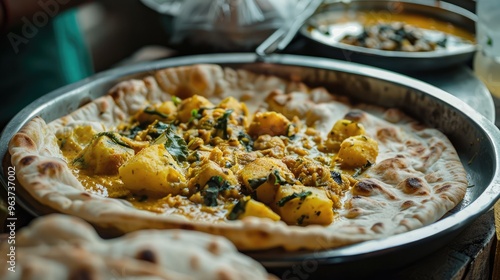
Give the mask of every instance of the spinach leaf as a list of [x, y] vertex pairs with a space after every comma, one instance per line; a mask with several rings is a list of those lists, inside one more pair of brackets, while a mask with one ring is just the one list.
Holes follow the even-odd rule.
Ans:
[[289, 178], [285, 178], [280, 174], [279, 170], [275, 169], [267, 176], [267, 182], [276, 186], [279, 185], [292, 185], [295, 183], [294, 179]]
[[217, 199], [219, 192], [219, 190], [217, 186], [213, 185], [208, 185], [203, 191], [204, 202], [206, 206], [212, 206], [210, 207], [217, 206], [218, 204]]
[[254, 179], [249, 179], [248, 182], [250, 186], [253, 190], [255, 190], [259, 187], [266, 182], [268, 182], [273, 185], [279, 185], [292, 184], [288, 182], [283, 178], [282, 178], [278, 170], [274, 169], [267, 177], [258, 178]]
[[297, 223], [298, 225], [302, 225], [304, 221], [304, 219], [309, 218], [309, 216], [304, 214], [302, 215], [297, 219]]
[[173, 97], [171, 99], [175, 106], [178, 106], [182, 101], [179, 97], [175, 96], [171, 96]]
[[187, 160], [189, 163], [198, 162], [200, 161], [200, 155], [198, 151], [194, 151], [192, 152], [191, 152], [187, 159]]
[[158, 138], [155, 139], [152, 144], [164, 144], [168, 152], [175, 158], [177, 162], [182, 162], [187, 160], [188, 154], [188, 148], [186, 143], [183, 138], [174, 133], [174, 125], [167, 125], [167, 127]]
[[287, 202], [296, 198], [300, 198], [300, 200], [305, 200], [306, 197], [312, 194], [312, 192], [310, 191], [303, 191], [299, 193], [294, 193], [288, 196], [284, 197], [279, 201], [277, 203], [278, 206], [280, 207], [284, 206]]
[[144, 113], [151, 114], [151, 115], [155, 115], [159, 116], [163, 118], [168, 118], [168, 115], [164, 114], [165, 113], [160, 112], [153, 108], [148, 106], [144, 109]]
[[245, 197], [241, 199], [240, 199], [237, 204], [236, 204], [228, 215], [227, 218], [229, 220], [235, 220], [239, 218], [239, 216], [245, 212], [247, 203], [250, 199], [249, 197]]
[[222, 132], [223, 139], [228, 139], [228, 134], [227, 130], [228, 126], [228, 120], [233, 111], [232, 109], [229, 109], [225, 111], [225, 113], [219, 118], [218, 118], [216, 123], [214, 127], [216, 128], [218, 132]]
[[188, 123], [189, 123], [196, 119], [197, 120], [201, 119], [203, 116], [203, 112], [206, 110], [212, 110], [215, 108], [202, 107], [198, 109], [193, 109], [191, 112], [191, 117], [188, 121]]
[[263, 177], [261, 178], [253, 179], [249, 179], [248, 182], [250, 186], [254, 191], [269, 179], [267, 177]]
[[115, 144], [128, 148], [132, 148], [130, 146], [118, 137], [115, 133], [111, 132], [99, 132], [101, 133], [97, 133], [94, 137], [94, 139], [96, 139], [102, 136], [105, 136], [112, 140]]
[[83, 155], [80, 156], [76, 158], [72, 161], [72, 164], [80, 168], [86, 168], [87, 165], [83, 157]]
[[230, 189], [231, 187], [228, 182], [224, 180], [221, 176], [212, 176], [207, 182], [202, 192], [202, 196], [204, 197], [204, 204], [207, 206], [216, 206], [218, 205], [217, 198], [220, 192], [223, 191]]
[[276, 185], [282, 185], [287, 184], [286, 180], [282, 178], [278, 170], [275, 169], [275, 170], [268, 175], [268, 180], [271, 184]]
[[168, 129], [169, 125], [160, 121], [157, 120], [150, 125], [149, 125], [147, 129], [148, 129], [147, 134], [153, 138], [154, 139], [159, 137], [164, 131]]
[[355, 169], [355, 173], [351, 176], [356, 177], [360, 175], [367, 169], [372, 166], [372, 163], [368, 161], [367, 162], [367, 163], [361, 167]]
[[342, 185], [343, 182], [342, 181], [341, 174], [339, 172], [335, 171], [330, 171], [331, 178], [339, 185]]
[[134, 125], [128, 132], [128, 134], [126, 131], [122, 133], [121, 134], [129, 138], [129, 139], [133, 139], [137, 136], [140, 131], [145, 130], [139, 125]]
[[163, 133], [162, 132], [170, 127], [169, 125], [160, 121], [157, 121], [153, 126], [153, 128], [159, 132], [159, 133]]
[[200, 113], [198, 109], [193, 109], [191, 112], [191, 116], [189, 120], [187, 121], [190, 122], [191, 122], [196, 119], [200, 119], [202, 116], [202, 114]]
[[252, 139], [248, 134], [243, 131], [240, 131], [238, 134], [238, 139], [240, 143], [244, 146], [247, 151], [248, 152], [252, 151], [253, 147], [253, 143], [254, 144]]

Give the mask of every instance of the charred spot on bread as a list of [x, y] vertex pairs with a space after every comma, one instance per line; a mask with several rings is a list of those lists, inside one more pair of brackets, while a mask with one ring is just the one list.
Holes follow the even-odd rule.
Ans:
[[359, 110], [352, 110], [354, 111], [349, 111], [349, 112], [345, 114], [344, 119], [350, 120], [352, 121], [359, 122], [364, 118], [365, 114], [365, 113]]
[[408, 200], [404, 201], [401, 205], [401, 210], [403, 210], [407, 209], [416, 205], [417, 204], [413, 201], [411, 200]]
[[54, 161], [45, 161], [47, 162], [43, 162], [38, 165], [38, 170], [40, 173], [41, 174], [48, 176], [56, 176], [56, 175], [61, 173], [64, 168], [64, 167], [61, 163]]
[[137, 259], [153, 263], [157, 263], [157, 259], [156, 255], [153, 250], [147, 249], [142, 249], [144, 250], [139, 251], [136, 257]]
[[415, 177], [411, 177], [406, 179], [400, 183], [404, 192], [408, 194], [421, 195], [426, 195], [429, 193], [426, 186], [424, 181], [420, 178]]
[[183, 224], [179, 226], [181, 227], [179, 228], [186, 230], [195, 230], [195, 226], [191, 224]]
[[93, 271], [88, 267], [78, 267], [72, 271], [68, 278], [70, 280], [91, 280], [98, 279]]
[[27, 157], [23, 157], [20, 161], [20, 164], [24, 166], [27, 166], [34, 162], [37, 158], [36, 156], [25, 156]]
[[372, 180], [368, 179], [364, 179], [357, 182], [354, 186], [352, 190], [353, 194], [356, 195], [368, 196], [372, 195], [374, 190], [379, 189], [381, 189], [381, 186], [376, 182]]
[[222, 249], [220, 245], [216, 240], [211, 240], [213, 241], [210, 241], [207, 247], [207, 250], [214, 255], [218, 256], [219, 255], [221, 254]]
[[371, 228], [371, 230], [377, 233], [382, 233], [384, 228], [384, 224], [380, 222], [376, 222], [378, 223], [373, 224]]
[[28, 150], [35, 150], [37, 146], [36, 146], [35, 142], [31, 137], [24, 133], [19, 133], [15, 135], [11, 141], [11, 143], [16, 145], [17, 146], [22, 147]]
[[448, 190], [452, 188], [452, 185], [450, 184], [444, 184], [444, 185], [436, 189], [435, 192], [437, 194], [448, 191]]

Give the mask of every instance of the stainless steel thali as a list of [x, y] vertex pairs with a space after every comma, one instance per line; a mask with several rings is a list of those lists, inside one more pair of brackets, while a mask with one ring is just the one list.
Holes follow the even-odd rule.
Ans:
[[[326, 59], [289, 55], [271, 55], [263, 62], [257, 62], [255, 54], [218, 54], [172, 58], [156, 62], [110, 70], [69, 86], [57, 90], [40, 98], [21, 111], [6, 127], [0, 138], [0, 155], [3, 160], [7, 155], [7, 145], [12, 136], [28, 121], [35, 116], [40, 116], [49, 122], [73, 111], [83, 104], [105, 94], [113, 85], [122, 80], [143, 76], [162, 68], [201, 63], [213, 63], [234, 68], [241, 68], [260, 73], [271, 74], [287, 78], [299, 78], [307, 84], [324, 86], [333, 92], [346, 95], [355, 100], [391, 107], [398, 107], [427, 125], [440, 129], [448, 136], [456, 148], [468, 174], [470, 186], [464, 200], [444, 218], [433, 224], [413, 231], [379, 240], [370, 241], [340, 248], [314, 252], [309, 251], [290, 253], [276, 250], [247, 253], [261, 262], [272, 271], [286, 271], [293, 267], [311, 263], [316, 267], [315, 271], [327, 270], [341, 272], [359, 273], [359, 262], [363, 262], [364, 272], [396, 267], [409, 263], [438, 249], [478, 217], [489, 209], [500, 196], [500, 132], [491, 121], [454, 96], [426, 83], [391, 72], [357, 64]], [[38, 206], [30, 203], [29, 199], [20, 195], [17, 199], [35, 216], [44, 213]], [[8, 163], [3, 161], [1, 183], [6, 186], [5, 170]]]
[[300, 30], [300, 34], [309, 40], [318, 55], [360, 63], [366, 64], [392, 70], [411, 72], [434, 69], [440, 69], [463, 63], [471, 60], [477, 48], [475, 43], [461, 45], [456, 48], [425, 52], [388, 51], [344, 44], [335, 39], [343, 33], [342, 29], [334, 28], [326, 36], [317, 31], [317, 26], [329, 22], [334, 25], [335, 20], [346, 15], [352, 16], [357, 13], [367, 13], [371, 17], [379, 16], [387, 19], [399, 15], [417, 15], [427, 17], [429, 21], [438, 20], [466, 30], [469, 34], [475, 34], [476, 15], [469, 11], [449, 3], [437, 0], [424, 0], [402, 1], [378, 0], [374, 1], [360, 0], [348, 0], [346, 1], [326, 1], [315, 14], [305, 24]]

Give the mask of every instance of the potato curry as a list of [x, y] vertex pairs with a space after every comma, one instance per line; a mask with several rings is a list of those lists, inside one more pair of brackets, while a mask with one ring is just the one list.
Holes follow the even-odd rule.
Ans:
[[374, 163], [378, 154], [378, 143], [366, 135], [363, 125], [353, 120], [339, 119], [324, 138], [316, 129], [308, 126], [298, 118], [289, 119], [276, 111], [261, 111], [251, 115], [245, 104], [230, 96], [216, 104], [201, 96], [195, 95], [182, 100], [174, 96], [171, 101], [148, 106], [112, 131], [98, 132], [90, 126], [81, 126], [64, 135], [59, 136], [59, 145], [75, 175], [89, 191], [105, 196], [126, 200], [139, 209], [168, 214], [172, 213], [181, 214], [192, 219], [216, 222], [220, 221], [240, 219], [250, 216], [281, 220], [291, 225], [330, 224], [334, 221], [336, 210], [341, 207], [343, 194], [357, 182], [356, 177]]

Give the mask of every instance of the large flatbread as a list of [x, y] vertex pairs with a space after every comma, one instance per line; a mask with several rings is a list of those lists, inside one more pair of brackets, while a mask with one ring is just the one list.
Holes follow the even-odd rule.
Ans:
[[[462, 200], [468, 185], [465, 171], [452, 144], [441, 131], [423, 126], [397, 109], [386, 109], [369, 105], [351, 105], [342, 98], [331, 95], [323, 88], [310, 88], [300, 82], [212, 65], [196, 65], [161, 70], [141, 80], [133, 80], [122, 82], [110, 90], [110, 94], [100, 98], [68, 115], [47, 124], [40, 118], [34, 118], [14, 136], [9, 146], [12, 162], [16, 168], [18, 180], [31, 196], [46, 207], [59, 212], [80, 217], [101, 228], [114, 229], [124, 233], [142, 229], [163, 229], [178, 228], [202, 231], [227, 237], [240, 249], [251, 250], [282, 247], [288, 250], [332, 248], [363, 241], [391, 236], [428, 225], [438, 220]], [[379, 154], [376, 161], [357, 179], [364, 183], [357, 184], [343, 195], [341, 208], [336, 211], [337, 219], [330, 225], [296, 226], [257, 217], [248, 217], [242, 220], [220, 222], [216, 223], [202, 219], [190, 219], [182, 215], [160, 214], [137, 209], [125, 200], [109, 198], [86, 189], [70, 170], [57, 142], [57, 136], [82, 124], [93, 127], [96, 132], [109, 130], [150, 104], [169, 100], [174, 96], [185, 98], [194, 94], [205, 96], [215, 103], [229, 96], [234, 96], [246, 102], [251, 111], [266, 109], [275, 109], [290, 119], [296, 115], [309, 125], [313, 126], [325, 136], [337, 119], [347, 116], [364, 125], [367, 134], [378, 142]], [[264, 102], [269, 95], [274, 99], [274, 103]]]
[[[204, 279], [237, 280], [272, 279], [259, 263], [237, 251], [233, 244], [224, 238], [197, 232], [177, 230], [146, 230], [128, 234], [119, 238], [102, 240], [88, 223], [78, 218], [57, 214], [53, 214], [35, 220], [28, 226], [19, 231], [16, 237], [14, 266], [5, 261], [1, 263], [0, 278], [5, 279], [124, 279]], [[0, 251], [4, 256], [10, 253], [10, 245], [6, 240], [0, 244]]]

